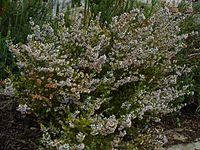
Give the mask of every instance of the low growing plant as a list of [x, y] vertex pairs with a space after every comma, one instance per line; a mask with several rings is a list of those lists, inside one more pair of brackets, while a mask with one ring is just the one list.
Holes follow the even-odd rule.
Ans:
[[46, 24], [41, 27], [31, 22], [33, 33], [27, 37], [28, 40], [26, 44], [14, 44], [10, 43], [9, 48], [16, 58], [18, 67], [21, 68], [21, 76], [13, 82], [14, 86], [18, 91], [17, 95], [20, 100], [20, 105], [28, 106], [37, 116], [41, 125], [43, 133], [40, 149], [57, 149], [61, 150], [68, 149], [132, 149], [134, 148], [145, 149], [145, 147], [156, 146], [160, 137], [150, 130], [148, 125], [152, 121], [158, 121], [161, 116], [180, 109], [182, 105], [174, 106], [172, 102], [185, 95], [190, 93], [188, 90], [188, 85], [177, 84], [177, 79], [182, 75], [190, 71], [190, 68], [184, 67], [176, 63], [176, 55], [184, 46], [183, 39], [187, 38], [187, 34], [179, 35], [180, 30], [179, 25], [184, 15], [177, 13], [171, 13], [166, 7], [162, 7], [150, 18], [146, 19], [144, 14], [138, 9], [134, 9], [129, 12], [113, 17], [111, 23], [106, 26], [101, 26], [98, 17], [90, 22], [88, 27], [82, 26], [81, 19], [77, 14], [74, 22], [70, 27], [66, 27], [63, 14], [60, 14], [57, 19], [59, 27], [55, 32], [49, 24]]

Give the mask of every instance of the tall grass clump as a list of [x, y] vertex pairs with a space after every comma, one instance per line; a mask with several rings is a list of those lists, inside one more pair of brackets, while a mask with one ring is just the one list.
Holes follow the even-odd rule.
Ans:
[[4, 79], [7, 78], [8, 74], [8, 70], [11, 70], [12, 73], [16, 74], [18, 73], [18, 69], [16, 65], [15, 64], [15, 60], [12, 55], [9, 51], [6, 42], [7, 39], [12, 39], [14, 43], [16, 43], [20, 42], [25, 43], [27, 35], [31, 33], [31, 27], [29, 23], [29, 18], [32, 17], [34, 21], [38, 23], [40, 25], [45, 23], [45, 22], [50, 20], [52, 16], [52, 3], [50, 2], [46, 3], [42, 0], [33, 0], [29, 1], [25, 0], [16, 0], [12, 1], [8, 0], [1, 0], [0, 3], [0, 55], [0, 79]]
[[91, 23], [86, 27], [81, 23], [81, 16], [77, 14], [71, 26], [67, 27], [64, 20], [64, 15], [60, 14], [56, 20], [58, 26], [56, 32], [48, 23], [40, 26], [30, 21], [33, 33], [27, 36], [27, 43], [23, 44], [22, 43], [16, 44], [10, 43], [9, 48], [16, 58], [18, 67], [21, 69], [21, 76], [13, 81], [13, 85], [17, 91], [16, 95], [19, 99], [20, 107], [28, 108], [27, 112], [32, 111], [36, 114], [41, 124], [43, 135], [40, 145], [40, 149], [103, 149], [130, 149], [137, 148], [142, 149], [154, 147], [162, 140], [156, 131], [150, 130], [149, 125], [151, 121], [158, 121], [161, 116], [171, 112], [178, 111], [183, 105], [173, 105], [174, 101], [190, 93], [187, 89], [191, 85], [177, 84], [179, 76], [186, 74], [192, 69], [181, 64], [177, 64], [176, 55], [181, 51], [184, 46], [183, 40], [187, 38], [187, 34], [180, 34], [179, 24], [184, 16], [183, 14], [170, 12], [167, 7], [162, 7], [147, 19], [142, 11], [136, 8], [130, 11], [114, 17], [108, 25], [102, 27], [99, 16], [89, 22]]
[[27, 35], [30, 33], [31, 29], [29, 22], [29, 18], [32, 17], [36, 23], [37, 22], [40, 25], [44, 23], [49, 20], [52, 15], [52, 3], [50, 2], [47, 3], [42, 0], [33, 0], [29, 1], [23, 0], [17, 0], [13, 1], [7, 1], [4, 11], [0, 16], [0, 31], [3, 37], [6, 37], [10, 31], [10, 35], [14, 42], [25, 42], [26, 40]]
[[[113, 1], [107, 0], [85, 0], [82, 7], [84, 7], [83, 12], [85, 24], [86, 24], [92, 19], [94, 20], [98, 15], [99, 17], [99, 13], [101, 13], [100, 18], [100, 20], [101, 24], [110, 23], [112, 19], [112, 17], [119, 15], [125, 12], [129, 12], [133, 7], [135, 7], [143, 9], [143, 11], [146, 17], [150, 17], [153, 13], [154, 11], [157, 7], [158, 1], [156, 0], [152, 0], [150, 3], [146, 4], [139, 0], [131, 1], [133, 0], [111, 0]], [[80, 4], [80, 1], [79, 2]]]

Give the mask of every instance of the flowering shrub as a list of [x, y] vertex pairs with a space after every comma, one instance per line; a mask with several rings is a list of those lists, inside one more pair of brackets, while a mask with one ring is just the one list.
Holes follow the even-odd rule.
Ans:
[[[18, 96], [21, 101], [21, 105], [25, 105], [35, 112], [38, 117], [42, 127], [43, 135], [41, 142], [43, 147], [62, 150], [69, 149], [111, 149], [120, 148], [125, 149], [137, 147], [146, 144], [155, 144], [157, 141], [150, 138], [151, 134], [148, 125], [150, 121], [159, 121], [159, 117], [163, 115], [180, 109], [181, 105], [175, 106], [172, 105], [176, 99], [190, 93], [188, 92], [188, 85], [183, 85], [177, 84], [178, 77], [190, 71], [185, 65], [181, 66], [176, 63], [176, 55], [184, 46], [182, 40], [188, 37], [185, 35], [179, 35], [179, 24], [184, 15], [177, 13], [170, 13], [167, 8], [161, 7], [148, 21], [140, 10], [136, 9], [113, 18], [111, 23], [105, 27], [101, 27], [98, 18], [91, 21], [88, 27], [82, 26], [81, 19], [77, 16], [72, 26], [68, 27], [64, 26], [64, 17], [62, 14], [57, 18], [58, 22], [58, 28], [55, 32], [50, 25], [46, 24], [40, 28], [31, 21], [33, 34], [28, 36], [26, 44], [10, 44], [10, 49], [16, 57], [18, 67], [21, 68], [21, 77], [13, 84], [18, 90]], [[144, 132], [145, 136], [141, 136]]]

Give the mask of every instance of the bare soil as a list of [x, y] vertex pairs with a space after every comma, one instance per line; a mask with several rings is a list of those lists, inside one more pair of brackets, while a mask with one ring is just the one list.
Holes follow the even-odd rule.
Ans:
[[164, 147], [168, 147], [172, 145], [183, 144], [185, 144], [200, 140], [200, 113], [196, 111], [198, 106], [198, 104], [194, 102], [193, 102], [182, 108], [179, 114], [174, 114], [168, 115], [163, 117], [162, 120], [159, 125], [164, 129], [164, 133], [166, 136], [168, 140], [168, 141], [164, 146]]
[[16, 101], [16, 99], [12, 98], [2, 95], [0, 95], [0, 150], [35, 150], [37, 146], [38, 138], [41, 136], [40, 127], [36, 120], [36, 117], [32, 114], [24, 116], [19, 112], [16, 109], [18, 105]]

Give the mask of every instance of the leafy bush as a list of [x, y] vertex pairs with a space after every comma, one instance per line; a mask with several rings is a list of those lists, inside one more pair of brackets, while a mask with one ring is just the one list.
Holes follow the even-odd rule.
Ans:
[[31, 22], [33, 33], [27, 37], [28, 40], [26, 44], [14, 44], [10, 43], [9, 48], [16, 58], [18, 67], [21, 68], [21, 76], [14, 81], [14, 86], [18, 91], [17, 95], [20, 100], [20, 104], [27, 106], [38, 116], [43, 132], [43, 137], [41, 140], [41, 148], [56, 149], [109, 149], [113, 148], [132, 149], [135, 147], [143, 147], [156, 144], [157, 135], [152, 139], [152, 134], [148, 126], [150, 121], [158, 121], [162, 115], [181, 109], [182, 105], [174, 106], [172, 102], [189, 93], [188, 89], [188, 85], [177, 84], [178, 77], [185, 74], [192, 69], [177, 64], [176, 55], [183, 47], [183, 39], [187, 38], [187, 34], [179, 35], [180, 30], [179, 23], [183, 19], [183, 15], [176, 13], [170, 13], [166, 7], [162, 7], [150, 18], [146, 19], [144, 14], [138, 8], [131, 11], [112, 18], [111, 23], [106, 26], [101, 26], [98, 17], [90, 22], [88, 27], [82, 26], [80, 15], [76, 15], [74, 23], [69, 27], [65, 27], [64, 15], [62, 14], [57, 18], [58, 24], [58, 28], [55, 32], [50, 25], [46, 24], [41, 27]]

